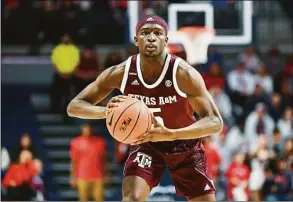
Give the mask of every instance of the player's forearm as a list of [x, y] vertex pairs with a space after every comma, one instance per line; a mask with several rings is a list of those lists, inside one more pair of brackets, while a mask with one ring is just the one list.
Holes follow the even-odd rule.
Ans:
[[171, 129], [171, 133], [174, 135], [174, 139], [180, 140], [201, 138], [212, 135], [213, 134], [218, 133], [222, 131], [223, 125], [222, 119], [216, 116], [208, 116], [210, 117], [205, 117], [201, 119], [193, 124], [187, 127], [178, 129]]
[[75, 99], [71, 101], [67, 108], [67, 112], [70, 117], [75, 117], [83, 119], [102, 119], [106, 118], [105, 111], [106, 113], [106, 107], [99, 106], [95, 106], [92, 104], [86, 101], [77, 99]]

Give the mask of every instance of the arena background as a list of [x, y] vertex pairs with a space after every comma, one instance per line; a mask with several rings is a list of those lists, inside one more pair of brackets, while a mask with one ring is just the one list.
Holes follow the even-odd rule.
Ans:
[[[262, 171], [267, 180], [271, 180], [279, 190], [263, 187], [258, 188], [264, 200], [269, 199], [268, 196], [273, 196], [278, 200], [292, 200], [292, 94], [293, 19], [293, 2], [288, 0], [254, 1], [218, 0], [186, 1], [182, 0], [156, 1], [77, 1], [55, 0], [50, 1], [16, 0], [3, 0], [1, 12], [2, 21], [1, 78], [1, 140], [2, 156], [4, 147], [10, 155], [18, 144], [22, 135], [28, 132], [31, 137], [33, 144], [37, 151], [38, 157], [43, 163], [43, 170], [39, 180], [44, 185], [41, 190], [45, 200], [77, 200], [77, 191], [70, 187], [69, 180], [70, 161], [69, 146], [72, 139], [80, 134], [80, 125], [84, 123], [91, 123], [95, 131], [107, 141], [107, 160], [110, 171], [109, 179], [105, 179], [105, 200], [121, 200], [121, 193], [122, 165], [117, 160], [115, 143], [108, 133], [103, 120], [92, 121], [80, 120], [67, 117], [64, 111], [55, 112], [51, 107], [50, 91], [55, 73], [52, 63], [51, 56], [53, 50], [60, 42], [61, 37], [66, 33], [70, 35], [74, 43], [81, 51], [86, 48], [92, 49], [98, 59], [98, 68], [102, 70], [112, 65], [123, 61], [130, 55], [136, 53], [136, 49], [132, 43], [135, 24], [138, 18], [146, 14], [155, 13], [163, 17], [169, 24], [171, 30], [184, 26], [202, 26], [215, 27], [216, 35], [211, 47], [215, 48], [218, 53], [209, 55], [209, 63], [195, 66], [205, 77], [213, 80], [213, 75], [208, 74], [209, 65], [214, 62], [219, 64], [225, 82], [223, 90], [229, 97], [231, 110], [225, 118], [226, 122], [225, 132], [229, 132], [235, 126], [239, 119], [246, 120], [260, 102], [266, 107], [269, 116], [273, 117], [275, 127], [281, 131], [280, 152], [265, 160], [275, 163], [284, 158], [287, 164], [286, 171], [290, 177], [286, 190], [274, 180], [275, 174], [270, 166], [264, 166]], [[227, 76], [238, 65], [247, 62], [240, 59], [247, 47], [253, 47], [255, 51], [255, 57], [268, 68], [268, 79], [274, 82], [271, 90], [262, 89], [260, 94], [254, 90], [247, 98], [247, 102], [239, 105], [232, 100], [232, 93]], [[171, 180], [167, 173], [162, 179], [161, 184], [152, 191], [149, 200], [186, 200], [181, 197], [177, 197]], [[218, 171], [219, 190], [217, 196], [219, 200], [227, 200], [227, 181], [225, 170], [220, 169], [226, 156], [221, 156], [222, 160], [215, 165]], [[268, 152], [275, 152], [273, 131], [262, 134], [267, 137]], [[274, 111], [273, 95], [279, 94], [283, 100], [279, 111]], [[281, 119], [286, 105], [291, 111], [291, 121]], [[1, 158], [2, 170], [1, 179], [5, 177], [9, 165], [3, 166], [6, 162]], [[246, 151], [248, 158], [247, 165], [253, 170], [251, 163], [258, 155], [252, 156]], [[71, 98], [76, 95], [75, 87], [69, 89]], [[251, 69], [253, 77], [259, 74], [257, 68]], [[2, 186], [1, 193], [2, 198], [6, 196], [6, 191]], [[251, 189], [248, 197], [254, 197]], [[185, 55], [180, 51], [174, 54], [181, 54]], [[221, 154], [220, 148], [216, 151]], [[286, 131], [282, 130], [286, 125]]]

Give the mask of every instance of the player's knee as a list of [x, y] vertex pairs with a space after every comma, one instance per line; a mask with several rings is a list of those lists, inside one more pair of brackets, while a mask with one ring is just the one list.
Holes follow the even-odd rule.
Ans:
[[122, 188], [123, 196], [123, 201], [146, 201], [150, 191], [150, 189], [148, 185], [142, 178], [135, 176], [131, 176], [124, 179]]
[[135, 187], [129, 187], [129, 189], [124, 189], [123, 192], [123, 201], [145, 201], [146, 199], [145, 194], [139, 189], [135, 189]]
[[121, 201], [145, 201], [145, 197], [144, 197], [141, 195], [137, 193], [129, 193], [127, 194], [123, 194], [123, 200]]

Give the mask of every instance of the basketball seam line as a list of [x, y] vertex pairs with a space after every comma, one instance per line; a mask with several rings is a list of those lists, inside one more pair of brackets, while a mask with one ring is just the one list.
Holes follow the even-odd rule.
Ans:
[[130, 105], [124, 110], [122, 112], [118, 118], [114, 126], [113, 131], [113, 137], [115, 137], [115, 133], [114, 135], [115, 132], [115, 129], [117, 125], [117, 124], [119, 121], [119, 120], [125, 111], [130, 107], [136, 103], [140, 101], [137, 101], [135, 102]]
[[134, 125], [132, 129], [128, 135], [123, 141], [124, 141], [130, 136], [134, 129], [139, 119], [141, 111], [141, 108], [138, 115], [138, 116]]

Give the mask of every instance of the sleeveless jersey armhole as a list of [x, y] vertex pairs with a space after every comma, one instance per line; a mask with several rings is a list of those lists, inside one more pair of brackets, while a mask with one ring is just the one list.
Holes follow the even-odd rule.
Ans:
[[182, 92], [179, 88], [176, 77], [176, 75], [179, 64], [182, 60], [181, 58], [177, 58], [175, 61], [173, 69], [173, 81], [174, 87], [177, 93], [182, 97], [187, 98], [187, 97], [186, 93]]
[[124, 94], [125, 87], [127, 82], [129, 71], [131, 65], [131, 61], [132, 57], [129, 57], [126, 62], [124, 73], [120, 88], [120, 91]]

